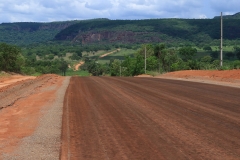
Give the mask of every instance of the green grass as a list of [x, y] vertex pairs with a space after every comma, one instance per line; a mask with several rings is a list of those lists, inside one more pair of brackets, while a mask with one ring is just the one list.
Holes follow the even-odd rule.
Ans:
[[30, 75], [33, 76], [41, 76], [43, 74], [41, 73], [36, 72], [36, 73]]
[[111, 51], [99, 50], [99, 51], [92, 53], [94, 52], [85, 52], [87, 51], [82, 52], [82, 56], [92, 57], [95, 56], [99, 56], [108, 52], [112, 52]]
[[[234, 46], [223, 46], [223, 51], [232, 52], [234, 51]], [[219, 46], [211, 46], [212, 50], [215, 51], [220, 51]]]
[[5, 77], [9, 76], [7, 73], [3, 72], [0, 71], [0, 77]]
[[203, 57], [206, 56], [210, 55], [210, 52], [206, 51], [198, 51], [195, 56], [194, 58], [198, 59]]
[[67, 76], [90, 76], [89, 72], [80, 70], [76, 71], [70, 70], [71, 69], [67, 70], [66, 75]]
[[161, 75], [162, 74], [156, 71], [147, 71], [146, 74], [153, 76]]

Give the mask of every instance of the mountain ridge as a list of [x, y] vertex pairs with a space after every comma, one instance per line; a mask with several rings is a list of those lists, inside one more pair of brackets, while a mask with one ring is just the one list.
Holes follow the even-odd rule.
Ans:
[[[167, 43], [178, 43], [186, 41], [195, 43], [196, 44], [204, 43], [206, 44], [212, 41], [220, 39], [220, 20], [217, 16], [212, 19], [178, 19], [174, 18], [162, 19], [129, 20], [111, 20], [106, 18], [102, 18], [86, 20], [80, 20], [53, 22], [26, 22], [4, 23], [0, 24], [0, 42], [3, 42], [23, 46], [30, 45], [36, 43], [45, 43], [51, 41], [66, 41], [85, 45], [88, 44], [117, 43], [134, 44], [166, 42]], [[226, 18], [224, 21], [224, 38], [230, 40], [235, 40], [240, 39], [240, 19], [230, 18]], [[240, 12], [235, 14], [227, 17], [235, 17], [240, 16]]]

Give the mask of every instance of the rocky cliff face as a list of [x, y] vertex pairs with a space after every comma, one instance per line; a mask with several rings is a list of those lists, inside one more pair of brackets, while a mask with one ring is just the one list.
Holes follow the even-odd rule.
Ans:
[[[156, 33], [142, 32], [123, 31], [115, 31], [117, 32], [111, 31], [107, 31], [97, 32], [91, 31], [93, 32], [88, 32], [82, 33], [80, 32], [77, 36], [73, 37], [68, 37], [67, 39], [69, 40], [72, 38], [72, 41], [75, 42], [81, 42], [82, 44], [86, 44], [98, 42], [108, 42], [112, 43], [116, 42], [127, 43], [140, 43], [157, 42], [161, 42], [161, 40], [157, 35], [155, 36], [150, 36], [155, 34]], [[159, 34], [158, 32], [157, 34]]]

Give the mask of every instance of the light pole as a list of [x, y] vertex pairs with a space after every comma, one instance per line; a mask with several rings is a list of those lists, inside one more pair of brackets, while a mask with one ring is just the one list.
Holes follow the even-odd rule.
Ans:
[[220, 53], [220, 67], [224, 66], [223, 65], [223, 22], [222, 11], [221, 13], [221, 40]]
[[145, 46], [145, 75], [146, 73], [146, 44]]

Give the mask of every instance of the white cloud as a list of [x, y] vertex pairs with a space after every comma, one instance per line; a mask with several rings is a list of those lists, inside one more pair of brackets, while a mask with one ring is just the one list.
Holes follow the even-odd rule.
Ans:
[[224, 12], [224, 14], [233, 14], [240, 11], [240, 5], [239, 0], [227, 0], [229, 1], [221, 0], [210, 0], [211, 7], [212, 7], [216, 14], [217, 13]]
[[94, 1], [88, 1], [85, 3], [85, 7], [90, 9], [97, 10], [102, 10], [111, 9], [113, 6], [111, 2], [111, 1], [106, 0], [104, 1], [100, 2], [102, 1], [96, 1], [98, 2]]
[[223, 0], [201, 0], [203, 1], [195, 0], [127, 0], [129, 1], [123, 0], [20, 0], [0, 0], [0, 22], [4, 22], [23, 21], [57, 21], [61, 20], [82, 19], [100, 18], [121, 19], [136, 19], [159, 18], [212, 18], [217, 15], [222, 11], [226, 14], [234, 14], [239, 10], [240, 6], [238, 0], [228, 0], [227, 3]]
[[208, 17], [206, 15], [202, 14], [201, 15], [200, 14], [198, 18], [202, 19], [206, 19]]

